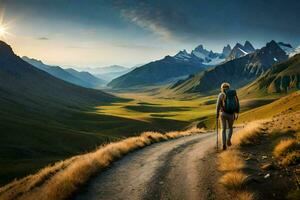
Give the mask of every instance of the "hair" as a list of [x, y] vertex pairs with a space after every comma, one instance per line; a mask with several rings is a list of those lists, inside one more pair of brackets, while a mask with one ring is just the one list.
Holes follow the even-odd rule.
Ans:
[[230, 88], [230, 84], [226, 82], [225, 82], [221, 84], [221, 92], [224, 92], [225, 90]]

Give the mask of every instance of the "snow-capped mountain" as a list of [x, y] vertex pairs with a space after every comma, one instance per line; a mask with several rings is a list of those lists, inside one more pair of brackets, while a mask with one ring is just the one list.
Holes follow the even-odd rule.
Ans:
[[185, 49], [183, 50], [178, 52], [174, 57], [175, 59], [183, 61], [188, 61], [192, 58], [191, 54], [189, 54]]
[[174, 56], [175, 59], [182, 62], [182, 61], [189, 62], [196, 62], [209, 66], [213, 65], [217, 65], [225, 61], [225, 59], [229, 54], [231, 50], [231, 49], [230, 45], [225, 46], [223, 49], [222, 53], [218, 53], [211, 51], [209, 51], [202, 46], [204, 45], [199, 45], [193, 50], [189, 53], [185, 50], [183, 50], [178, 53]]
[[235, 58], [239, 58], [255, 51], [255, 49], [252, 44], [248, 41], [246, 41], [243, 45], [239, 43], [236, 44], [232, 50], [229, 55], [226, 59], [227, 61], [237, 59]]

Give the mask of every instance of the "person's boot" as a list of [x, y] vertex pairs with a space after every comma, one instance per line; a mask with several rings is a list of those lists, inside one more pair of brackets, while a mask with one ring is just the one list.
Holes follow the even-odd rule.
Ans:
[[228, 147], [232, 145], [230, 140], [227, 140], [227, 145]]
[[225, 144], [224, 146], [223, 144], [223, 150], [226, 150], [227, 149]]

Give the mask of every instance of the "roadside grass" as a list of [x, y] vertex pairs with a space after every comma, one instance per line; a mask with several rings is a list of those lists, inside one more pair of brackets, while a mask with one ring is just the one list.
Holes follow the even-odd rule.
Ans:
[[71, 198], [72, 194], [78, 190], [92, 177], [108, 166], [114, 161], [128, 153], [137, 149], [144, 147], [153, 143], [195, 134], [197, 134], [203, 131], [193, 127], [192, 129], [181, 132], [177, 131], [164, 134], [157, 132], [146, 132], [141, 134], [140, 136], [132, 137], [116, 142], [101, 146], [93, 152], [74, 157], [64, 161], [55, 164], [39, 171], [38, 173], [13, 182], [1, 188], [0, 189], [0, 199], [7, 200], [12, 200], [17, 198], [23, 200], [35, 199], [36, 200], [57, 200]]
[[300, 163], [300, 143], [299, 132], [294, 134], [295, 137], [293, 137], [282, 139], [278, 142], [274, 148], [273, 153], [274, 156], [279, 162], [282, 166], [287, 167], [291, 165], [295, 165]]
[[298, 151], [294, 151], [289, 153], [282, 159], [281, 164], [286, 167], [292, 165], [296, 165], [300, 163], [300, 152]]
[[232, 190], [236, 191], [244, 189], [248, 176], [243, 173], [244, 172], [236, 171], [231, 171], [222, 176], [219, 181], [224, 187], [230, 190]]
[[240, 170], [244, 168], [245, 167], [245, 163], [243, 159], [242, 159], [238, 150], [234, 149], [230, 149], [226, 151], [225, 151], [220, 154], [219, 153], [218, 165], [218, 169], [221, 171], [229, 171]]
[[275, 147], [273, 151], [273, 155], [277, 158], [279, 158], [284, 155], [287, 154], [287, 153], [297, 149], [298, 145], [299, 147], [297, 140], [293, 138], [287, 138], [289, 139], [284, 139], [279, 142]]
[[218, 170], [226, 173], [219, 179], [219, 183], [230, 192], [235, 199], [244, 200], [255, 200], [255, 193], [248, 191], [247, 187], [247, 183], [249, 179], [249, 177], [244, 171], [246, 164], [240, 152], [239, 148], [245, 145], [254, 144], [261, 135], [262, 121], [255, 121], [248, 124], [236, 133], [234, 134], [232, 139], [233, 141], [233, 147], [219, 154], [218, 159]]
[[247, 145], [255, 144], [263, 133], [262, 129], [262, 125], [263, 121], [253, 121], [248, 124], [243, 128], [233, 135], [232, 141], [234, 145], [242, 146]]
[[256, 199], [256, 197], [254, 193], [253, 192], [245, 191], [241, 191], [243, 192], [239, 192], [236, 197], [237, 199], [238, 200], [252, 200]]

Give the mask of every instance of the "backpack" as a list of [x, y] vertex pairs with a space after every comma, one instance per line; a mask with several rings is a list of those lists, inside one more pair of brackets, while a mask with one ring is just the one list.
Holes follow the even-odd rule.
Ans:
[[235, 90], [228, 90], [226, 91], [225, 89], [225, 97], [223, 107], [224, 112], [230, 114], [239, 113], [239, 101]]

